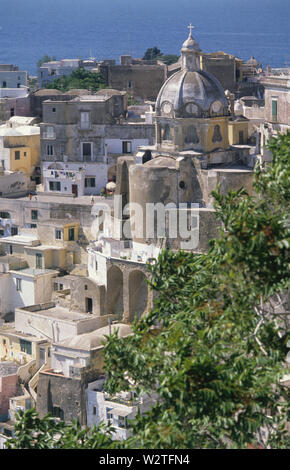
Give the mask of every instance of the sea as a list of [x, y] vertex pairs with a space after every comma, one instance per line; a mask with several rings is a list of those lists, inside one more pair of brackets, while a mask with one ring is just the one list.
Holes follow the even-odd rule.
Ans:
[[264, 66], [283, 67], [290, 65], [290, 0], [12, 0], [0, 0], [0, 63], [11, 63], [19, 66], [19, 70], [27, 70], [31, 76], [37, 74], [37, 61], [46, 54], [61, 59], [94, 57], [99, 60], [109, 58], [119, 60], [120, 55], [129, 54], [135, 57], [142, 57], [147, 49], [156, 46], [165, 54], [179, 54], [181, 46], [188, 34], [188, 23], [194, 24], [193, 34], [204, 52], [224, 51], [247, 61], [252, 55]]

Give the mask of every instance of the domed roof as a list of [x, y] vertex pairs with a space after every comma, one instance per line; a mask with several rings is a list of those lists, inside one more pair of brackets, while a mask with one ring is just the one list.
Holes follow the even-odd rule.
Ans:
[[62, 93], [62, 92], [56, 89], [40, 89], [35, 92], [34, 93], [35, 96], [44, 96], [57, 95], [61, 95]]
[[257, 60], [252, 56], [246, 63], [250, 65], [257, 66], [259, 64]]
[[78, 96], [85, 95], [89, 95], [90, 93], [90, 91], [86, 89], [71, 89], [66, 92], [63, 94], [68, 95]]
[[148, 167], [157, 167], [176, 168], [176, 159], [173, 158], [168, 156], [167, 157], [163, 156], [159, 156], [152, 159], [145, 163], [143, 166]]
[[193, 26], [190, 24], [188, 28], [190, 29], [190, 32], [188, 37], [184, 43], [183, 43], [181, 51], [185, 51], [184, 52], [192, 50], [200, 52], [201, 50], [198, 43], [197, 42], [192, 36], [192, 32]]
[[200, 49], [198, 44], [192, 36], [192, 25], [189, 26], [190, 32], [188, 38], [183, 44], [181, 49], [182, 69], [168, 78], [162, 87], [158, 95], [156, 103], [156, 116], [174, 117], [178, 118], [191, 117], [202, 117], [221, 116], [228, 115], [228, 102], [223, 89], [218, 80], [210, 73], [200, 70]]
[[167, 79], [160, 91], [156, 103], [156, 107], [157, 115], [176, 117], [207, 117], [219, 115], [228, 115], [228, 103], [223, 88], [214, 76], [201, 70], [191, 71], [182, 69]]
[[[101, 347], [103, 346], [103, 342], [107, 338], [104, 336], [109, 336], [110, 332], [109, 325], [98, 329], [91, 332], [71, 337], [62, 341], [58, 343], [60, 346], [72, 349], [85, 350], [89, 350]], [[111, 325], [111, 331], [112, 333], [118, 330], [118, 338], [124, 337], [132, 334], [132, 328], [128, 325], [120, 323]]]

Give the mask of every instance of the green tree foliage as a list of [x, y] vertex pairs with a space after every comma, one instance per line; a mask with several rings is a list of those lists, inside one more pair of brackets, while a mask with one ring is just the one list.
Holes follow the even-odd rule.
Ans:
[[155, 46], [152, 48], [148, 48], [144, 54], [143, 59], [144, 60], [153, 60], [163, 55], [159, 49]]
[[62, 76], [56, 79], [52, 82], [47, 84], [45, 88], [53, 89], [57, 89], [63, 92], [65, 92], [71, 89], [86, 89], [95, 92], [101, 89], [106, 87], [106, 83], [101, 73], [96, 73], [88, 71], [83, 68], [79, 68], [74, 70], [71, 75], [67, 76]]
[[58, 421], [48, 414], [40, 420], [35, 409], [31, 409], [24, 412], [20, 410], [18, 413], [18, 418], [15, 427], [15, 437], [9, 439], [6, 443], [6, 447], [12, 449], [92, 449], [109, 449], [118, 448], [118, 442], [111, 440], [111, 429], [101, 425], [92, 429], [82, 427], [78, 422], [67, 424], [62, 421]]
[[158, 57], [158, 59], [159, 59], [167, 65], [170, 65], [175, 63], [178, 62], [179, 58], [179, 56], [174, 54], [168, 54]]
[[165, 55], [155, 46], [152, 48], [148, 48], [145, 53], [143, 57], [143, 60], [159, 60], [163, 61], [166, 65], [170, 65], [177, 62], [179, 58], [179, 56], [174, 54], [165, 54]]
[[[158, 294], [150, 314], [133, 325], [134, 335], [119, 340], [116, 333], [109, 337], [104, 349], [105, 365], [109, 377], [105, 387], [109, 393], [130, 390], [137, 394], [155, 391], [160, 399], [145, 415], [138, 414], [132, 424], [132, 436], [126, 442], [112, 444], [108, 435], [102, 442], [99, 433], [89, 434], [76, 425], [53, 424], [53, 433], [47, 430], [52, 422], [50, 417], [42, 423], [32, 412], [16, 426], [17, 440], [11, 441], [20, 448], [39, 445], [43, 448], [51, 446], [94, 447], [117, 445], [129, 448], [244, 448], [255, 443], [268, 448], [287, 448], [290, 444], [284, 425], [289, 416], [287, 390], [280, 381], [286, 371], [284, 367], [287, 353], [287, 327], [280, 300], [289, 286], [289, 219], [287, 211], [289, 206], [289, 155], [290, 133], [271, 141], [270, 148], [274, 155], [273, 162], [266, 168], [257, 168], [255, 172], [256, 197], [250, 196], [242, 189], [223, 196], [218, 190], [214, 193], [217, 219], [223, 224], [219, 239], [213, 240], [207, 254], [163, 251], [156, 264], [147, 266], [151, 273], [150, 286]], [[274, 300], [279, 299], [279, 316], [271, 306]], [[261, 435], [261, 427], [270, 431], [268, 440]], [[53, 440], [57, 432], [63, 433], [58, 444]]]
[[38, 60], [37, 65], [39, 67], [41, 67], [42, 64], [48, 62], [57, 60], [55, 56], [50, 56], [46, 54], [42, 57], [42, 58]]
[[[126, 442], [127, 447], [146, 448], [243, 448], [256, 442], [269, 447], [286, 447], [290, 443], [285, 433], [285, 421], [287, 417], [287, 394], [280, 380], [285, 372], [284, 363], [287, 353], [287, 333], [282, 320], [274, 314], [269, 306], [271, 300], [289, 287], [289, 225], [286, 220], [289, 203], [288, 181], [284, 173], [289, 173], [289, 134], [272, 141], [269, 146], [274, 155], [273, 163], [266, 169], [257, 168], [255, 177], [258, 197], [251, 197], [243, 190], [231, 191], [224, 197], [218, 191], [214, 192], [216, 215], [223, 225], [219, 239], [212, 241], [208, 254], [163, 251], [156, 265], [148, 267], [151, 272], [150, 287], [159, 294], [149, 315], [134, 325], [134, 335], [119, 340], [114, 334], [105, 346], [105, 362], [108, 375], [107, 389], [111, 394], [124, 389], [137, 392], [155, 390], [161, 399], [148, 413], [137, 417], [133, 425], [133, 437]], [[262, 427], [270, 431], [270, 437], [266, 443], [260, 432]]]

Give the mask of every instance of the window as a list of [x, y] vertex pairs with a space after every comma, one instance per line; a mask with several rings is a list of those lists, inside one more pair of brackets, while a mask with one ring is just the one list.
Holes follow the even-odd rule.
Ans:
[[243, 131], [239, 131], [239, 143], [240, 145], [244, 143], [244, 140]]
[[46, 356], [45, 352], [45, 348], [41, 348], [40, 346], [39, 352], [40, 356], [39, 354], [40, 363], [43, 364], [45, 363], [45, 356]]
[[12, 430], [10, 430], [5, 428], [4, 427], [2, 431], [4, 435], [8, 437], [12, 437], [13, 435]]
[[68, 233], [69, 242], [70, 241], [74, 241], [75, 239], [75, 229], [73, 228], [69, 228]]
[[59, 419], [63, 421], [64, 419], [64, 413], [62, 409], [58, 406], [53, 406], [52, 409], [52, 416]]
[[221, 142], [222, 140], [222, 136], [220, 130], [220, 126], [215, 124], [214, 129], [212, 140], [213, 143], [217, 142]]
[[9, 252], [12, 256], [13, 252], [13, 245], [9, 245]]
[[10, 108], [10, 117], [13, 117], [15, 114], [15, 109], [14, 108]]
[[31, 223], [30, 226], [30, 228], [37, 228], [37, 224]]
[[43, 257], [41, 253], [36, 253], [36, 268], [38, 269], [42, 269], [42, 259]]
[[38, 220], [38, 211], [36, 210], [32, 210], [31, 213], [31, 219], [34, 220]]
[[53, 289], [54, 291], [58, 291], [58, 284], [56, 283], [53, 284]]
[[92, 143], [82, 143], [82, 154], [83, 160], [87, 161], [91, 161], [92, 159]]
[[85, 130], [86, 129], [90, 129], [90, 112], [85, 111], [84, 113], [84, 111], [80, 113], [80, 128]]
[[99, 262], [95, 261], [95, 270], [98, 271], [98, 263]]
[[11, 227], [11, 235], [13, 236], [18, 234], [18, 227]]
[[277, 120], [277, 100], [275, 99], [276, 100], [272, 100], [272, 120], [276, 122]]
[[118, 416], [118, 427], [123, 428], [125, 428], [126, 430], [127, 426], [127, 418], [123, 416]]
[[56, 112], [56, 108], [54, 106], [52, 109], [52, 112]]
[[128, 88], [132, 88], [133, 84], [132, 81], [128, 81]]
[[24, 152], [24, 157], [28, 156], [27, 155], [27, 152]]
[[15, 151], [15, 160], [20, 160], [20, 151]]
[[18, 291], [22, 291], [22, 282], [21, 278], [16, 278], [16, 290]]
[[51, 182], [50, 180], [49, 185], [49, 190], [52, 191], [61, 191], [61, 183], [59, 181], [55, 182]]
[[122, 153], [124, 154], [128, 154], [132, 152], [132, 142], [130, 141], [123, 141], [122, 144]]
[[62, 231], [60, 229], [56, 229], [55, 233], [55, 237], [57, 240], [61, 240], [62, 238]]
[[10, 219], [10, 213], [8, 212], [0, 212], [0, 218], [6, 219]]
[[7, 84], [6, 81], [3, 81], [2, 86], [4, 88], [6, 88]]
[[92, 313], [93, 309], [93, 302], [92, 298], [87, 298], [86, 296], [85, 300], [86, 308], [86, 312], [88, 313]]
[[54, 154], [54, 146], [52, 145], [47, 145], [46, 148], [46, 154], [49, 156], [53, 156]]
[[85, 178], [85, 187], [95, 187], [95, 178]]
[[94, 405], [93, 410], [93, 415], [96, 415], [96, 408]]
[[32, 349], [31, 342], [26, 340], [20, 339], [20, 346], [21, 352], [24, 352], [30, 355], [32, 354]]
[[113, 415], [110, 411], [112, 410], [112, 408], [106, 407], [106, 417], [108, 421], [111, 421], [113, 419]]

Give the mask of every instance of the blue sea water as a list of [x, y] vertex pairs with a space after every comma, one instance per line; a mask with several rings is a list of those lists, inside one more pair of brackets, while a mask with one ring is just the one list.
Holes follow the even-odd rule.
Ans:
[[58, 59], [79, 57], [86, 58], [92, 54], [98, 59], [113, 58], [117, 60], [121, 54], [130, 54], [136, 57], [142, 57], [147, 48], [156, 46], [164, 53], [179, 54], [180, 48], [188, 33], [187, 25], [191, 22], [196, 28], [193, 32], [203, 51], [208, 52], [222, 50], [247, 60], [254, 55], [264, 66], [281, 67], [290, 64], [290, 0], [97, 0], [14, 0], [10, 2], [6, 0], [0, 0], [0, 63], [13, 63], [31, 74], [36, 74], [36, 63], [44, 54], [55, 55]]

